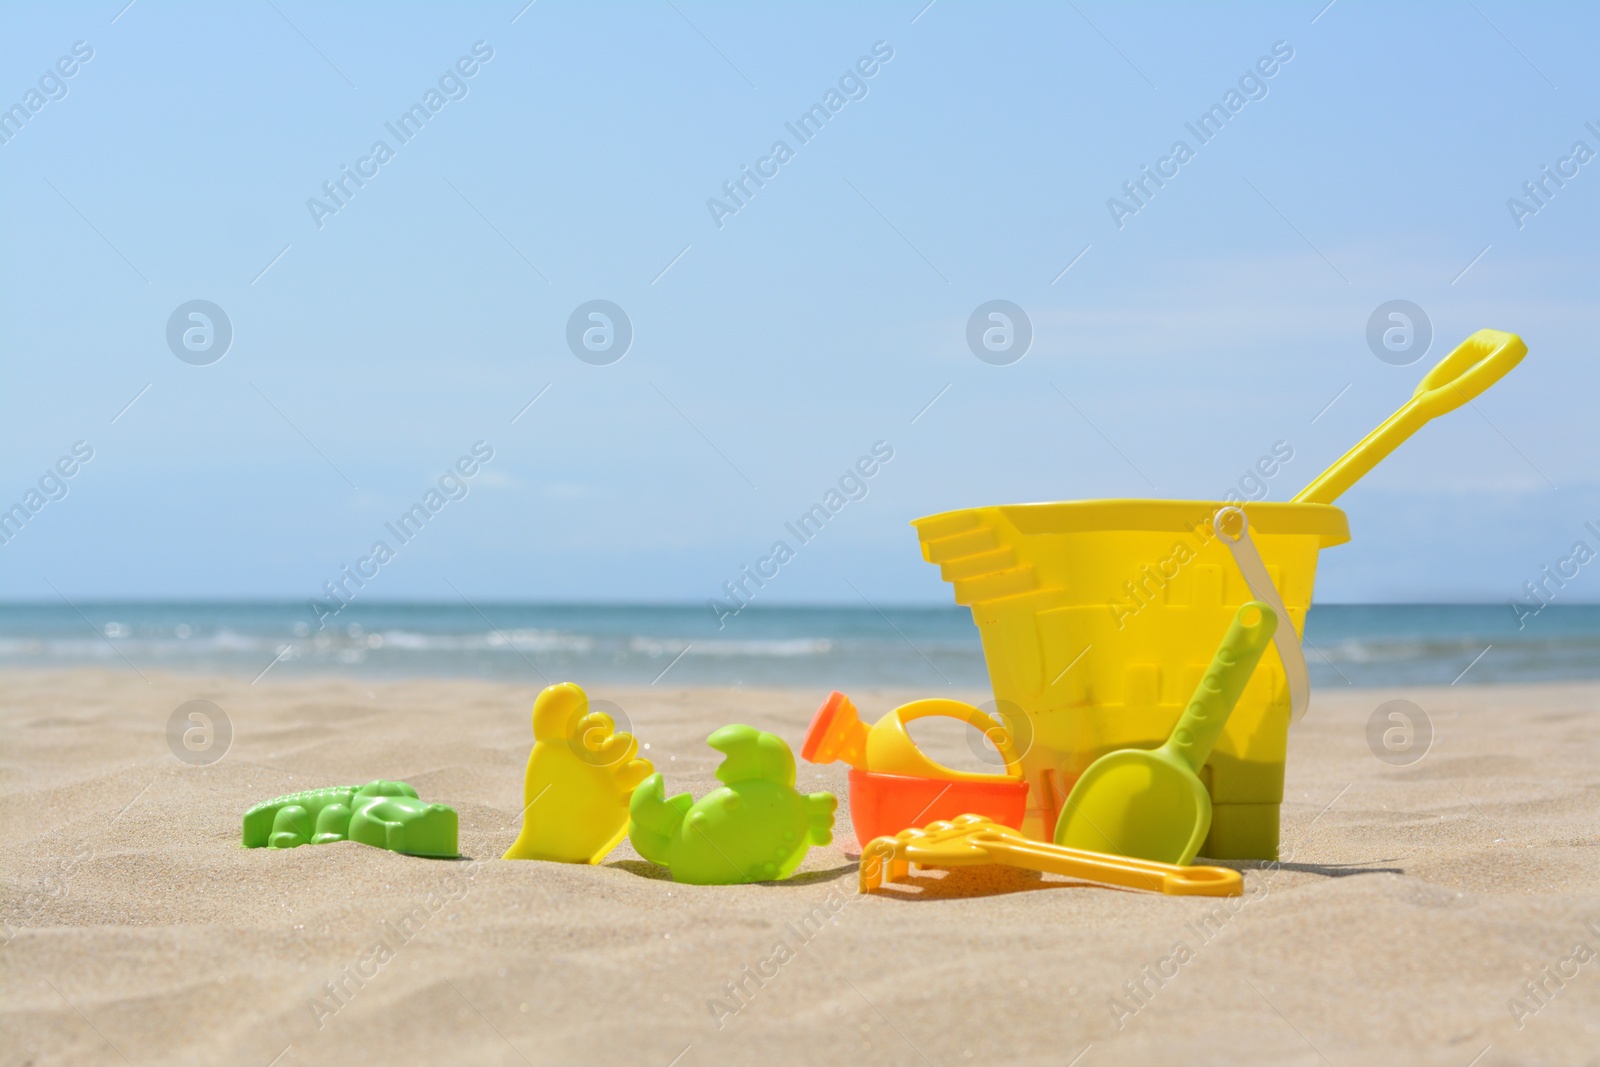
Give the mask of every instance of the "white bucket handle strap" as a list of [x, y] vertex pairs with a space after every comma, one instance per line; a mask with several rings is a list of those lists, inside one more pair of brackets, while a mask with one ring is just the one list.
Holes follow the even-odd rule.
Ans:
[[1301, 644], [1279, 594], [1249, 533], [1248, 520], [1242, 508], [1230, 505], [1219, 509], [1213, 517], [1213, 527], [1217, 535], [1229, 549], [1253, 596], [1269, 605], [1278, 615], [1280, 622], [1273, 639], [1285, 671], [1289, 691], [1292, 723], [1303, 717], [1309, 702], [1309, 679]]

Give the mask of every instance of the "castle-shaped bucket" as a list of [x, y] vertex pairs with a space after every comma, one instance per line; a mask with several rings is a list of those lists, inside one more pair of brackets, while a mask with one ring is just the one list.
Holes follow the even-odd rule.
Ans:
[[[983, 507], [946, 512], [914, 521], [925, 561], [938, 565], [959, 603], [970, 607], [981, 636], [998, 712], [1015, 735], [1030, 790], [1023, 832], [1038, 839], [1051, 839], [1062, 802], [1079, 776], [1095, 759], [1118, 748], [1158, 746], [1166, 741], [1236, 610], [1253, 595], [1228, 546], [1213, 530], [1213, 516], [1228, 503], [1198, 501], [1101, 500]], [[1213, 802], [1213, 822], [1201, 854], [1220, 859], [1275, 859], [1291, 703], [1286, 674], [1276, 648], [1264, 654], [1201, 775]], [[1252, 537], [1298, 636], [1311, 602], [1318, 550], [1350, 539], [1344, 511], [1323, 503], [1244, 503]]]

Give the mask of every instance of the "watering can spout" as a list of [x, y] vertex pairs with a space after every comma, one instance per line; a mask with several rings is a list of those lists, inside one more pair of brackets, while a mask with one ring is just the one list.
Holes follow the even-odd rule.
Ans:
[[827, 763], [841, 761], [852, 767], [865, 768], [867, 759], [868, 727], [861, 722], [856, 707], [845, 694], [834, 690], [816, 714], [802, 749], [802, 758], [812, 763]]

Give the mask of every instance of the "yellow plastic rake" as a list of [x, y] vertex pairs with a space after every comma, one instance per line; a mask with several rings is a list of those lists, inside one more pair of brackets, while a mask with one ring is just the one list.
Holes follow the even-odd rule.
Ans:
[[951, 821], [941, 821], [872, 840], [863, 851], [859, 871], [859, 892], [868, 893], [886, 883], [906, 879], [912, 866], [944, 868], [996, 864], [1060, 875], [1084, 881], [1174, 895], [1238, 896], [1243, 894], [1243, 878], [1237, 870], [1210, 866], [1181, 866], [1064, 847], [1027, 838], [1018, 831], [977, 815], [963, 815]]

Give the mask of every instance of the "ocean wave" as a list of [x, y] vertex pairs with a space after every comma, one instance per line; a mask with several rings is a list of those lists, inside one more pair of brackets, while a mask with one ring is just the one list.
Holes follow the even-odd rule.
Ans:
[[840, 647], [832, 640], [820, 638], [794, 638], [796, 639], [697, 642], [689, 650], [689, 655], [728, 656], [796, 657], [828, 654]]
[[1541, 640], [1500, 638], [1496, 641], [1484, 636], [1466, 636], [1461, 638], [1439, 639], [1351, 638], [1310, 648], [1312, 659], [1318, 653], [1329, 662], [1360, 665], [1433, 661], [1453, 661], [1460, 656], [1473, 657], [1489, 646], [1527, 658], [1552, 657], [1589, 653], [1600, 656], [1600, 640], [1588, 637], [1554, 638]]
[[[588, 682], [650, 682], [666, 673], [678, 684], [727, 685], [987, 685], [983, 648], [968, 611], [892, 610], [887, 617], [866, 609], [755, 609], [721, 632], [696, 608], [494, 605], [492, 621], [465, 607], [433, 605], [353, 606], [320, 632], [296, 604], [83, 604], [84, 614], [68, 606], [0, 605], [0, 667], [119, 668], [124, 660], [140, 669], [216, 671], [254, 679], [262, 670], [399, 676], [470, 676], [535, 680], [539, 674]], [[1600, 607], [1550, 608], [1521, 630], [1503, 606], [1367, 606], [1314, 608], [1305, 654], [1317, 686], [1477, 683], [1600, 677]]]

